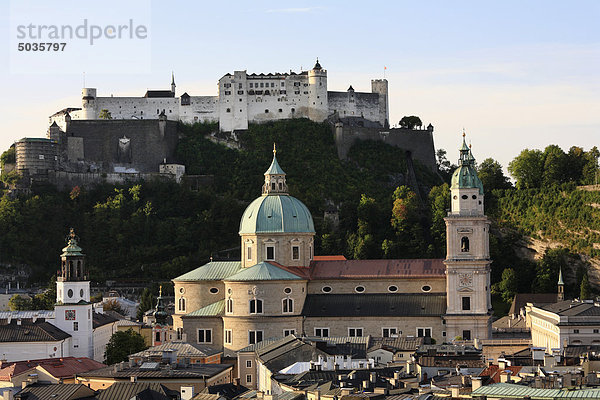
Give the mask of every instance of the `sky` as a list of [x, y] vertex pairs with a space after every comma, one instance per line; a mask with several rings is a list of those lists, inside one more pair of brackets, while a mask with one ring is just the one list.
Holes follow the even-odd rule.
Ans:
[[[98, 96], [142, 96], [147, 89], [168, 89], [173, 70], [178, 94], [217, 95], [216, 81], [225, 73], [240, 70], [259, 73], [295, 71], [312, 67], [317, 57], [328, 72], [328, 90], [346, 90], [350, 84], [358, 91], [370, 91], [370, 80], [385, 75], [389, 82], [390, 120], [393, 125], [406, 115], [418, 115], [425, 124], [433, 124], [435, 147], [447, 149], [449, 159], [456, 163], [463, 127], [479, 161], [492, 156], [505, 167], [523, 148], [540, 148], [556, 143], [565, 150], [574, 145], [587, 149], [600, 144], [600, 2], [594, 1], [393, 1], [197, 1], [107, 0], [103, 2], [12, 0], [0, 4], [0, 46], [4, 48], [0, 62], [2, 125], [0, 149], [5, 149], [21, 137], [45, 137], [49, 116], [62, 108], [81, 106], [80, 93], [83, 86], [98, 88]], [[39, 24], [79, 24], [85, 18], [103, 24], [132, 20], [148, 27], [145, 40], [100, 40], [92, 46], [82, 41], [68, 44], [68, 51], [34, 55], [17, 51], [16, 25], [29, 21]]]

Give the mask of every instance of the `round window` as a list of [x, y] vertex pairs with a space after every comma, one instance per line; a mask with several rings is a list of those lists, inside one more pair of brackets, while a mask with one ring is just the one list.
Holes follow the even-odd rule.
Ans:
[[326, 293], [330, 293], [332, 290], [333, 289], [329, 286], [324, 286], [322, 289], [323, 292]]
[[458, 198], [455, 194], [455, 196], [453, 196], [453, 199], [456, 200]]
[[463, 198], [461, 199], [468, 199], [468, 197], [469, 196], [465, 195], [460, 196]]
[[209, 290], [211, 294], [215, 294], [219, 292], [219, 289], [215, 287], [210, 288]]
[[365, 287], [363, 286], [359, 286], [355, 287], [355, 292], [359, 293], [363, 293], [365, 291]]
[[398, 287], [394, 285], [390, 285], [388, 288], [388, 291], [391, 292], [396, 292], [398, 291]]
[[186, 293], [185, 292], [185, 288], [184, 287], [180, 287], [179, 289], [179, 293], [182, 294]]
[[84, 290], [82, 289], [80, 289], [80, 297], [83, 298], [84, 294]]
[[68, 290], [67, 294], [69, 298], [72, 298], [73, 296], [73, 291], [72, 289], [68, 289]]
[[421, 286], [423, 287], [421, 288], [423, 292], [427, 292], [431, 291], [431, 287], [428, 285], [423, 285], [425, 286]]
[[284, 293], [288, 294], [292, 293], [292, 289], [290, 287], [286, 287], [285, 289], [284, 287]]
[[232, 294], [232, 289], [230, 288], [228, 288], [227, 292], [229, 293], [227, 294]]
[[473, 200], [477, 199], [477, 196], [476, 195], [472, 195], [472, 199], [475, 199]]

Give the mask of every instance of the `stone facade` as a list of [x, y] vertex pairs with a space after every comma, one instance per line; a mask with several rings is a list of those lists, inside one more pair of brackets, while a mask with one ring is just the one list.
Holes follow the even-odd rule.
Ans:
[[[162, 113], [170, 120], [189, 123], [200, 122], [219, 122], [221, 131], [228, 132], [247, 129], [249, 122], [257, 123], [274, 120], [296, 118], [308, 118], [313, 121], [322, 122], [332, 113], [361, 116], [377, 123], [382, 127], [387, 127], [389, 118], [387, 80], [383, 79], [372, 80], [372, 93], [346, 92], [327, 92], [327, 71], [317, 62], [313, 69], [296, 73], [249, 74], [245, 71], [235, 71], [224, 75], [218, 82], [218, 94], [214, 96], [191, 96], [185, 92], [179, 97], [175, 97], [176, 86], [173, 80], [171, 90], [149, 91], [142, 97], [98, 97], [96, 88], [83, 88], [82, 93], [82, 109], [72, 108], [68, 109], [72, 119], [88, 120], [97, 119], [103, 110], [109, 111], [113, 119], [158, 119]], [[50, 123], [55, 122], [64, 129], [64, 113], [58, 112], [50, 117]]]

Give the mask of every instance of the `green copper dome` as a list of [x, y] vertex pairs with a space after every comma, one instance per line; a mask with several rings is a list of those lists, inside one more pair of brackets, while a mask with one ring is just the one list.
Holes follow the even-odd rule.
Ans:
[[460, 153], [459, 166], [454, 172], [451, 181], [451, 189], [474, 188], [479, 189], [479, 194], [484, 195], [483, 185], [477, 174], [475, 167], [475, 159], [470, 149], [466, 144], [463, 132], [463, 142], [461, 148], [459, 149]]
[[254, 200], [246, 209], [243, 214], [240, 224], [239, 234], [268, 233], [315, 233], [313, 220], [310, 212], [306, 206], [299, 200], [286, 194], [281, 195], [264, 195]]

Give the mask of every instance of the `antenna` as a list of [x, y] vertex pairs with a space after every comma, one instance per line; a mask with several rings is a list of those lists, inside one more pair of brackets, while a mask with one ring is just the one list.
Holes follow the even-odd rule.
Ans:
[[386, 74], [387, 66], [384, 66], [383, 77], [385, 80], [386, 78]]

